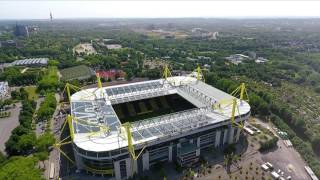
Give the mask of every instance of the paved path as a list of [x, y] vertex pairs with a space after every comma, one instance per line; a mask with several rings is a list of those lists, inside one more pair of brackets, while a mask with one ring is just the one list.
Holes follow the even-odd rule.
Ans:
[[[44, 131], [43, 127], [45, 127], [45, 124], [41, 122], [36, 123], [36, 118], [33, 118], [33, 120], [36, 126], [35, 128], [35, 132], [37, 137], [43, 133]], [[36, 102], [36, 107], [35, 112], [37, 112], [37, 111], [40, 107], [41, 103], [45, 100], [44, 99], [43, 97], [39, 98], [38, 98]]]
[[[60, 98], [59, 94], [56, 93], [55, 96], [58, 104], [52, 118], [50, 127], [52, 132], [57, 140], [58, 141], [59, 141], [60, 133], [60, 127], [61, 127], [63, 123], [65, 118], [64, 116], [59, 114], [60, 106], [59, 101], [60, 103]], [[49, 172], [51, 164], [52, 162], [54, 165], [55, 176], [54, 179], [58, 179], [59, 177], [60, 158], [60, 152], [55, 148], [53, 148], [49, 155], [49, 158], [46, 162], [45, 160], [46, 168], [44, 172], [44, 175], [46, 179], [49, 179]]]
[[20, 103], [16, 103], [16, 107], [9, 110], [11, 112], [11, 116], [7, 118], [1, 118], [0, 121], [0, 151], [2, 151], [5, 155], [5, 143], [9, 138], [11, 135], [11, 131], [19, 125], [19, 116], [21, 107], [21, 103], [19, 102]]

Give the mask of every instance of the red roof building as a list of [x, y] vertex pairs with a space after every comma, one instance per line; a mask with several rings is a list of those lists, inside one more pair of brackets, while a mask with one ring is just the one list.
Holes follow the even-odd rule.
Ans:
[[98, 71], [95, 73], [100, 74], [98, 75], [102, 78], [114, 80], [117, 79], [123, 79], [125, 76], [125, 72], [121, 70], [111, 69], [113, 70], [107, 70], [109, 71], [103, 70]]

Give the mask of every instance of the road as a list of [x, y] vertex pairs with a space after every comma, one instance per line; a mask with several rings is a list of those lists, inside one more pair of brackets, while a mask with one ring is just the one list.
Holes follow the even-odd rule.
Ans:
[[[44, 131], [45, 124], [41, 122], [39, 122], [37, 123], [36, 124], [35, 130], [36, 134], [37, 137], [43, 133]], [[35, 110], [36, 112], [39, 108], [41, 104], [44, 100], [44, 99], [42, 96], [40, 99], [39, 97], [36, 101], [37, 105], [36, 103], [36, 110]], [[33, 120], [35, 121], [35, 117]]]
[[[51, 121], [51, 126], [50, 124], [51, 130], [57, 140], [58, 141], [59, 141], [60, 133], [60, 128], [64, 121], [65, 117], [66, 116], [62, 115], [59, 114], [60, 106], [59, 101], [60, 103], [60, 98], [59, 94], [56, 93], [55, 96], [58, 104], [55, 111], [53, 115], [53, 119]], [[44, 175], [46, 179], [49, 179], [49, 172], [51, 164], [52, 163], [54, 164], [55, 174], [55, 178], [53, 179], [58, 179], [59, 177], [60, 158], [60, 152], [55, 148], [53, 148], [49, 155], [49, 158], [46, 162], [45, 160], [46, 168], [44, 172]]]
[[5, 143], [9, 138], [11, 135], [11, 131], [16, 127], [19, 125], [19, 116], [22, 104], [20, 102], [15, 104], [17, 105], [13, 108], [9, 110], [11, 112], [11, 116], [7, 118], [1, 118], [0, 121], [0, 151], [2, 151], [5, 155]]

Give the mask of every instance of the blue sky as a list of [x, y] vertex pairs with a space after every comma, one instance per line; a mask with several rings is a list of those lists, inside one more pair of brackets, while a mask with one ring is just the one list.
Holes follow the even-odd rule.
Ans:
[[239, 1], [182, 1], [158, 1], [154, 0], [138, 1], [130, 0], [132, 1], [78, 1], [43, 1], [0, 1], [0, 19], [45, 19], [49, 18], [49, 12], [52, 11], [54, 18], [114, 18], [118, 17], [123, 18], [134, 18], [139, 17], [143, 18], [166, 17], [302, 17], [320, 17], [320, 1]]

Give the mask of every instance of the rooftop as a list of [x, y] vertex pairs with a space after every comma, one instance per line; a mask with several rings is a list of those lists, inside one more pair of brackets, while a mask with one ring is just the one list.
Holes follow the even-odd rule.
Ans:
[[8, 87], [8, 82], [6, 81], [2, 81], [4, 82], [0, 82], [0, 91], [6, 90], [9, 86]]
[[48, 58], [31, 58], [29, 59], [17, 60], [11, 63], [11, 65], [16, 66], [32, 65], [47, 65], [48, 63]]

